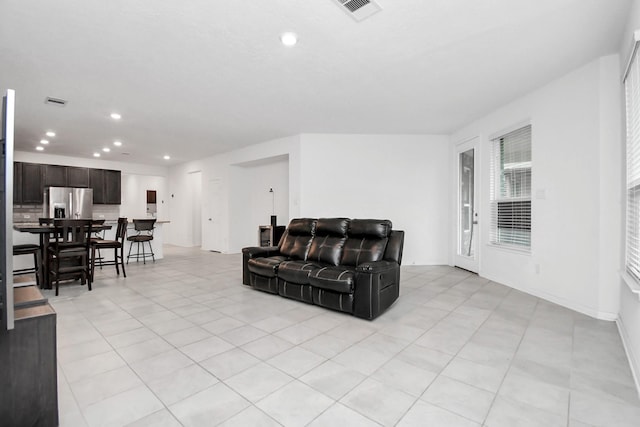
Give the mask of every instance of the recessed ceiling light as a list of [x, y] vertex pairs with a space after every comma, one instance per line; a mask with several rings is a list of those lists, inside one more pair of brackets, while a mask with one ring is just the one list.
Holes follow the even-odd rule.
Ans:
[[55, 137], [56, 135], [56, 133], [52, 131], [47, 131], [46, 134], [46, 136], [51, 137]]
[[293, 46], [297, 43], [298, 39], [296, 34], [292, 32], [284, 32], [280, 37], [281, 42], [286, 46], [289, 47]]
[[108, 147], [106, 147], [102, 149], [102, 151], [107, 153], [111, 151], [112, 150]]
[[100, 153], [96, 152], [92, 154], [94, 155], [92, 156], [96, 157], [100, 157]]
[[121, 119], [121, 115], [117, 113], [111, 113], [110, 116], [112, 119], [117, 120]]
[[170, 156], [169, 155], [165, 155], [162, 157], [166, 160], [169, 160], [170, 158]]
[[120, 141], [115, 141], [114, 140], [113, 145], [118, 147], [122, 146], [122, 142]]
[[49, 144], [49, 141], [45, 139], [41, 139], [40, 142], [40, 144], [46, 145]]
[[39, 151], [44, 151], [44, 147], [40, 146], [36, 146], [36, 150]]

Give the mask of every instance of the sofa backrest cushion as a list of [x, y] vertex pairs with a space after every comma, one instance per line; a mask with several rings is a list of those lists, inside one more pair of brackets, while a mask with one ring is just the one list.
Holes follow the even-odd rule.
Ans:
[[353, 219], [350, 223], [348, 232], [349, 236], [375, 238], [387, 238], [392, 230], [392, 222], [388, 220], [362, 219]]
[[281, 254], [286, 256], [291, 259], [306, 260], [315, 231], [317, 219], [301, 218], [291, 220], [286, 230], [279, 243], [279, 250]]
[[402, 260], [404, 239], [404, 231], [400, 230], [392, 230], [389, 237], [389, 241], [386, 248], [385, 253], [384, 259], [389, 261], [393, 261], [401, 264]]
[[306, 261], [335, 266], [339, 265], [342, 256], [344, 244], [345, 243], [350, 220], [346, 218], [320, 218], [317, 222], [315, 232], [315, 236], [312, 242], [307, 259]]
[[353, 219], [350, 223], [347, 240], [344, 247], [341, 263], [343, 265], [356, 266], [365, 262], [373, 262], [382, 260], [385, 256], [385, 252], [392, 228], [392, 223], [388, 220], [362, 219]]

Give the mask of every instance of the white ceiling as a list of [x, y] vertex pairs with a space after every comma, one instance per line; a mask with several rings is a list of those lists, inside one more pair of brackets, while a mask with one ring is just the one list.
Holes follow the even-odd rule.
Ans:
[[[17, 90], [16, 150], [32, 151], [49, 128], [58, 132], [45, 152], [86, 158], [118, 138], [125, 146], [103, 155], [102, 159], [164, 165], [162, 154], [171, 154], [173, 163], [201, 158], [270, 139], [302, 133], [447, 134], [515, 98], [602, 55], [616, 52], [632, 0], [377, 0], [384, 10], [358, 24], [331, 0], [272, 0], [268, 1], [200, 0], [183, 1], [153, 0], [0, 0], [0, 90]], [[279, 35], [288, 29], [299, 34], [299, 44], [291, 49], [280, 45]], [[45, 105], [47, 95], [70, 101], [64, 108]], [[108, 118], [112, 110], [123, 114], [119, 123]]]

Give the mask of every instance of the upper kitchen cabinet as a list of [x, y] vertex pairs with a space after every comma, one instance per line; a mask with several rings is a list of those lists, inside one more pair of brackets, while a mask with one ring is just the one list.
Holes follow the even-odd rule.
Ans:
[[121, 204], [121, 172], [116, 170], [112, 170], [90, 169], [90, 187], [93, 188], [93, 200], [94, 204]]
[[25, 204], [34, 203], [43, 203], [43, 165], [27, 163], [22, 163], [20, 168], [21, 170], [21, 187], [19, 190], [21, 203]]
[[90, 188], [89, 170], [88, 168], [78, 167], [67, 167], [67, 186], [77, 188]]
[[39, 165], [44, 168], [44, 187], [67, 187], [67, 169], [65, 166], [55, 165]]
[[116, 170], [93, 169], [80, 167], [14, 162], [14, 204], [43, 204], [43, 195], [45, 187], [60, 187], [93, 188], [93, 204], [121, 204], [121, 172]]
[[104, 174], [104, 170], [100, 169], [90, 169], [89, 173], [90, 179], [90, 186], [93, 190], [93, 204], [104, 204], [105, 194]]
[[105, 170], [105, 204], [121, 204], [121, 172], [116, 170]]

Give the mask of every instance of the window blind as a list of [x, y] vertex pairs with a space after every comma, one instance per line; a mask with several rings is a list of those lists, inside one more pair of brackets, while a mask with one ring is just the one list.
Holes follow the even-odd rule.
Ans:
[[626, 270], [636, 279], [640, 280], [640, 67], [639, 56], [635, 55], [630, 63], [625, 81], [626, 115], [626, 125], [627, 129], [626, 140], [626, 166], [627, 170], [626, 181], [627, 200], [626, 223]]
[[532, 177], [531, 134], [531, 124], [493, 139], [492, 144], [490, 195], [491, 215], [490, 242], [494, 244], [515, 247], [519, 249], [529, 249], [531, 245], [531, 181]]

